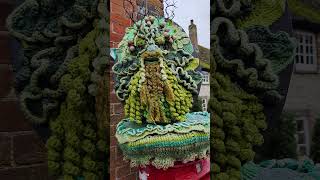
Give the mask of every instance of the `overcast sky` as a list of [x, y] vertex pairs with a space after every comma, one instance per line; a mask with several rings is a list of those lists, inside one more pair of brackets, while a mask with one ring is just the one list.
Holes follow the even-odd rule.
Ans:
[[[210, 48], [210, 0], [176, 0], [177, 4], [176, 2], [177, 9], [175, 9], [175, 17], [173, 20], [178, 24], [189, 34], [188, 29], [189, 24], [190, 26], [190, 20], [193, 19], [195, 24], [197, 25], [198, 35], [198, 43], [203, 46], [207, 48]], [[168, 0], [171, 1], [172, 3], [172, 0]]]

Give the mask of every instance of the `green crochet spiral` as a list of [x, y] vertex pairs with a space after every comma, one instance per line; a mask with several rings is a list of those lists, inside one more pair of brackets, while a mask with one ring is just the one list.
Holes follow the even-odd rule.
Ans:
[[66, 73], [67, 67], [71, 60], [78, 55], [78, 50], [77, 43], [78, 39], [82, 39], [92, 28], [92, 22], [97, 13], [97, 0], [78, 0], [80, 1], [71, 0], [67, 1], [43, 0], [38, 1], [34, 0], [26, 0], [10, 14], [7, 20], [7, 27], [10, 34], [19, 40], [22, 48], [19, 63], [21, 67], [17, 67], [16, 82], [16, 87], [19, 97], [22, 109], [28, 119], [35, 123], [43, 123], [47, 122], [49, 117], [57, 116], [61, 101], [65, 96], [64, 92], [59, 89], [59, 82], [62, 76]]
[[212, 114], [211, 123], [211, 140], [212, 156], [211, 158], [213, 163], [212, 172], [213, 178], [222, 179], [240, 179], [240, 171], [241, 165], [249, 161], [253, 160], [255, 154], [252, 148], [256, 145], [261, 145], [263, 142], [263, 137], [260, 131], [266, 128], [265, 117], [263, 110], [263, 106], [259, 102], [258, 98], [253, 95], [247, 93], [235, 84], [231, 82], [229, 77], [217, 72], [212, 74], [211, 75], [211, 96], [209, 104], [210, 113]]
[[93, 59], [98, 55], [99, 51], [96, 45], [96, 40], [100, 33], [97, 26], [94, 30], [87, 34], [85, 38], [80, 41], [79, 46], [79, 56], [73, 59], [68, 66], [68, 73], [61, 78], [60, 86], [67, 92], [66, 101], [61, 104], [60, 113], [57, 119], [51, 121], [50, 126], [52, 134], [47, 143], [48, 151], [49, 169], [53, 174], [58, 175], [63, 174], [64, 179], [73, 179], [79, 176], [82, 176], [86, 179], [100, 179], [103, 175], [104, 164], [104, 159], [100, 159], [97, 155], [100, 153], [104, 154], [106, 150], [106, 146], [100, 143], [105, 141], [105, 137], [98, 136], [97, 128], [97, 120], [95, 114], [94, 97], [89, 94], [87, 86], [90, 82], [90, 65]]

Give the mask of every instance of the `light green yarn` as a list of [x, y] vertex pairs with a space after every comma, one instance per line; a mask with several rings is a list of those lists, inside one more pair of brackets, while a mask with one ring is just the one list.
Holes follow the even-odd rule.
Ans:
[[209, 141], [210, 137], [209, 122], [209, 114], [206, 112], [196, 112], [194, 113], [190, 113], [186, 115], [187, 120], [184, 122], [179, 122], [172, 124], [163, 125], [147, 124], [136, 124], [127, 119], [123, 120], [118, 124], [116, 136], [118, 140], [121, 149], [125, 155], [126, 159], [130, 160], [132, 166], [147, 165], [152, 165], [158, 168], [163, 168], [165, 169], [173, 166], [175, 161], [179, 161], [186, 162], [207, 157], [210, 149], [210, 145]]
[[253, 0], [251, 5], [252, 7], [252, 11], [247, 15], [236, 20], [236, 26], [240, 28], [247, 28], [253, 26], [259, 25], [264, 26], [269, 26], [271, 25], [282, 16], [285, 10], [286, 2], [286, 0]]

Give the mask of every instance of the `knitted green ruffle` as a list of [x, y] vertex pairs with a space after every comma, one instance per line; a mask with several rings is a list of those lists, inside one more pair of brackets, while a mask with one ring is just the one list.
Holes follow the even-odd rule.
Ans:
[[277, 89], [279, 84], [279, 78], [273, 71], [271, 61], [265, 58], [261, 48], [256, 44], [250, 43], [247, 35], [245, 31], [237, 29], [234, 25], [233, 22], [226, 18], [222, 17], [215, 17], [212, 23], [212, 30], [213, 34], [211, 38], [213, 52], [212, 55], [216, 62], [218, 71], [230, 74], [232, 81], [236, 82], [246, 91], [255, 95], [261, 99], [265, 100], [270, 98], [274, 99], [273, 103], [277, 103], [282, 98]]
[[138, 124], [131, 122], [128, 118], [120, 122], [117, 127], [117, 132], [116, 136], [120, 144], [136, 141], [144, 138], [153, 134], [163, 135], [169, 133], [176, 133], [181, 134], [188, 133], [194, 131], [199, 131], [209, 133], [209, 113], [205, 112], [196, 112], [192, 113], [188, 113], [186, 116], [187, 121], [183, 122], [179, 122], [172, 124], [163, 125], [147, 124]]
[[299, 161], [292, 159], [283, 159], [279, 160], [270, 160], [264, 161], [258, 164], [251, 162], [246, 163], [241, 169], [241, 180], [266, 180], [270, 179], [275, 180], [291, 179], [298, 180], [316, 180], [320, 179], [320, 168], [319, 164], [314, 164], [313, 160], [307, 160]]
[[67, 1], [43, 0], [26, 0], [11, 13], [7, 20], [7, 28], [10, 34], [18, 40], [21, 45], [20, 56], [17, 63], [15, 84], [21, 105], [21, 109], [27, 118], [34, 123], [45, 123], [51, 118], [57, 116], [60, 106], [61, 100], [65, 98], [65, 93], [58, 87], [62, 76], [66, 73], [68, 64], [79, 55], [77, 41], [84, 38], [87, 33], [92, 30], [92, 22], [97, 13], [97, 0], [71, 0]]
[[166, 168], [174, 166], [174, 162], [178, 161], [187, 162], [200, 158], [204, 158], [208, 156], [209, 149], [209, 136], [210, 132], [209, 127], [210, 124], [209, 119], [209, 114], [206, 112], [196, 112], [186, 114], [187, 119], [185, 122], [181, 122], [165, 125], [155, 125], [151, 124], [143, 125], [138, 125], [132, 122], [127, 119], [123, 120], [118, 124], [116, 136], [126, 159], [130, 160], [132, 166], [137, 166], [152, 165], [158, 168]]
[[242, 29], [257, 25], [266, 26], [270, 26], [281, 17], [285, 10], [285, 6], [286, 0], [231, 0], [233, 1], [227, 0], [215, 0], [213, 8], [212, 7], [214, 17], [230, 17], [235, 23], [237, 27]]
[[268, 28], [261, 26], [255, 26], [246, 30], [247, 33], [249, 38], [250, 43], [257, 43], [263, 52], [264, 56], [265, 57], [271, 61], [273, 71], [278, 74], [290, 64], [292, 63], [295, 56], [295, 50], [296, 46], [295, 39], [290, 37], [286, 32], [282, 32], [272, 33]]

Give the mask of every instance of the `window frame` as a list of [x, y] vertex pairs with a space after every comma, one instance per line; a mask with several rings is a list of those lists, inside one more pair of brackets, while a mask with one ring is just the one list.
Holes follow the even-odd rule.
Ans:
[[209, 84], [209, 74], [202, 74], [203, 78], [202, 76], [203, 80], [202, 78], [202, 84]]
[[295, 68], [295, 72], [300, 73], [317, 73], [318, 69], [317, 54], [317, 45], [316, 40], [317, 42], [317, 37], [315, 33], [305, 31], [297, 30], [295, 30], [294, 32], [295, 38], [296, 36], [297, 42], [296, 55], [294, 59]]
[[202, 106], [201, 104], [201, 106], [203, 111], [207, 111], [208, 110], [208, 106], [207, 99], [206, 98], [202, 98], [201, 101]]
[[[304, 155], [309, 156], [310, 154], [310, 140], [308, 136], [309, 129], [308, 122], [308, 118], [304, 116], [300, 116], [296, 117], [296, 125], [298, 129], [298, 121], [302, 121], [303, 126], [302, 130], [298, 130], [297, 128], [296, 134], [297, 152], [300, 157], [300, 155], [304, 156], [301, 154], [301, 148], [305, 147], [306, 153]], [[303, 136], [303, 143], [299, 143], [299, 134]]]

